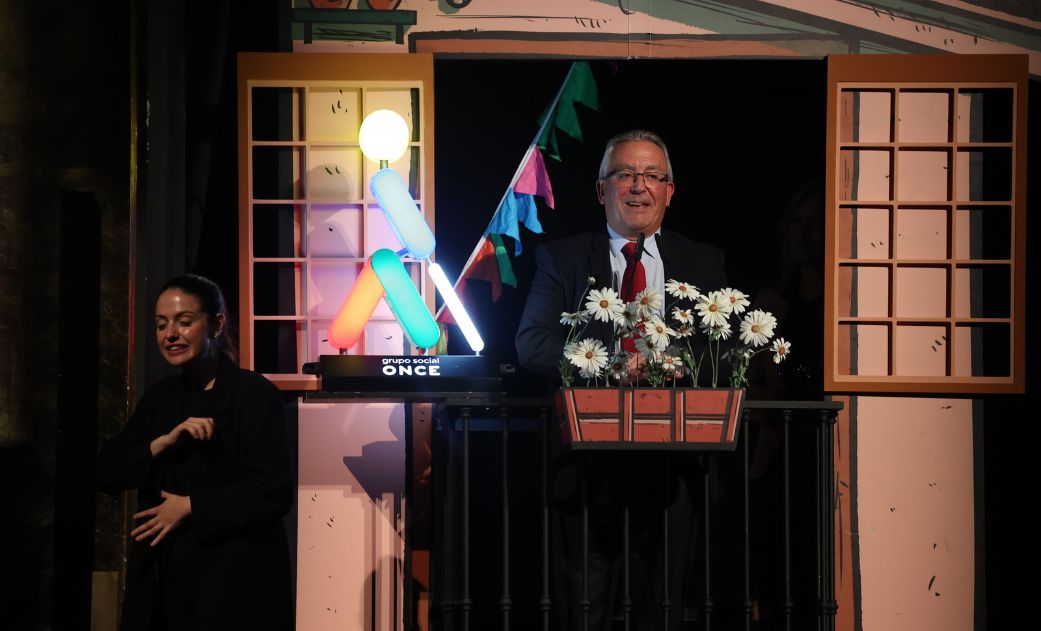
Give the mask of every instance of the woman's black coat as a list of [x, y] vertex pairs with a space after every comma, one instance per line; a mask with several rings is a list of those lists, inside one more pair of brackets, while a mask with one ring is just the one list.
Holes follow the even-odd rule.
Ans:
[[[160, 491], [189, 496], [193, 513], [154, 548], [148, 540], [132, 543], [126, 581], [126, 590], [121, 628], [125, 630], [149, 629], [162, 608], [156, 577], [178, 575], [198, 629], [291, 629], [293, 623], [288, 546], [282, 519], [291, 505], [293, 490], [281, 394], [266, 378], [221, 359], [213, 388], [203, 392], [191, 390], [184, 375], [165, 378], [149, 389], [122, 430], [100, 449], [96, 468], [98, 486], [109, 492], [138, 489], [138, 512], [161, 503]], [[214, 418], [216, 435], [209, 441], [196, 441], [182, 434], [182, 440], [153, 459], [150, 441], [168, 432], [189, 416]]]

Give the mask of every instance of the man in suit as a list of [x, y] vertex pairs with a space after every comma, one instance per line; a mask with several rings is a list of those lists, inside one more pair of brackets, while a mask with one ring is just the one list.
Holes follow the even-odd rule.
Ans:
[[[571, 455], [562, 456], [555, 464], [552, 494], [555, 502], [555, 559], [564, 565], [556, 574], [558, 623], [561, 628], [584, 629], [587, 614], [589, 630], [608, 630], [619, 599], [622, 562], [621, 524], [626, 507], [630, 517], [630, 586], [632, 629], [679, 629], [682, 621], [683, 593], [694, 521], [688, 481], [697, 467], [692, 457], [663, 458], [660, 451], [641, 454], [605, 454], [576, 463]], [[606, 229], [544, 244], [536, 250], [537, 267], [515, 339], [521, 367], [558, 379], [566, 331], [559, 321], [562, 312], [578, 312], [591, 276], [593, 289], [608, 286], [621, 289], [623, 295], [634, 273], [664, 294], [665, 279], [679, 279], [709, 292], [726, 286], [722, 251], [660, 227], [676, 187], [665, 143], [653, 132], [634, 130], [617, 135], [607, 143], [595, 187], [605, 212]], [[589, 508], [588, 572], [584, 567], [581, 511], [583, 503]], [[586, 333], [610, 343], [611, 324], [593, 321]], [[667, 557], [662, 543], [664, 507], [668, 507], [669, 540]], [[632, 251], [641, 232], [645, 237], [642, 257]], [[585, 467], [585, 501], [583, 496], [579, 467]], [[668, 299], [663, 313], [672, 311]]]
[[[641, 262], [645, 271], [646, 285], [664, 293], [665, 279], [672, 278], [692, 284], [707, 292], [726, 287], [722, 252], [713, 246], [692, 241], [675, 232], [660, 228], [675, 189], [671, 164], [665, 143], [653, 132], [635, 130], [614, 136], [607, 144], [596, 185], [598, 196], [606, 214], [606, 230], [584, 234], [544, 244], [536, 250], [536, 271], [516, 336], [519, 363], [524, 367], [550, 377], [558, 377], [566, 331], [559, 321], [562, 311], [574, 312], [585, 307], [579, 303], [586, 290], [589, 276], [595, 278], [593, 288], [608, 286], [620, 288], [627, 264], [623, 249], [626, 243], [636, 241], [641, 232], [647, 237]], [[594, 322], [588, 329], [606, 343], [611, 339], [609, 324]], [[665, 314], [672, 306], [667, 300]]]

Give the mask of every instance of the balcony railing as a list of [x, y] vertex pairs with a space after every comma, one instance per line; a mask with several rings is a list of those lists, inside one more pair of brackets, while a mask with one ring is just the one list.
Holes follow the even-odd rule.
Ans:
[[[557, 616], [560, 603], [560, 515], [568, 512], [552, 488], [564, 468], [573, 466], [578, 490], [571, 505], [582, 552], [583, 597], [577, 600], [579, 615], [570, 625], [588, 629], [590, 611], [603, 606], [612, 616], [611, 629], [637, 629], [631, 589], [654, 577], [635, 575], [630, 559], [632, 513], [628, 497], [609, 505], [607, 518], [588, 488], [591, 480], [614, 467], [623, 468], [637, 462], [631, 454], [569, 453], [558, 438], [552, 400], [490, 397], [444, 400], [435, 429], [432, 475], [434, 492], [431, 549], [431, 628], [445, 631], [459, 629], [555, 629], [565, 625]], [[666, 597], [656, 604], [660, 621], [680, 615], [683, 629], [833, 629], [836, 610], [834, 568], [835, 507], [838, 488], [834, 467], [833, 430], [841, 402], [746, 401], [742, 426], [735, 452], [674, 452], [653, 457], [672, 459], [673, 470], [681, 471], [697, 514], [686, 533], [669, 532], [669, 504], [661, 505], [663, 529], [658, 544], [664, 551], [660, 578]], [[621, 541], [619, 585], [612, 603], [593, 603], [588, 588], [590, 541], [614, 526], [620, 530], [609, 535]], [[670, 565], [693, 557], [682, 603], [668, 602]], [[695, 552], [684, 559], [669, 549], [669, 541], [680, 541], [688, 537]]]

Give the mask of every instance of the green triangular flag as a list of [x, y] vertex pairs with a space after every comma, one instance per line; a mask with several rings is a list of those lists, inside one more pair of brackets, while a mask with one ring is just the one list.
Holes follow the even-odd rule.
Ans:
[[517, 280], [513, 271], [509, 257], [501, 235], [494, 233], [488, 234], [493, 241], [496, 259], [499, 270], [501, 283], [517, 288]]
[[598, 109], [598, 93], [594, 76], [588, 62], [574, 62], [567, 80], [556, 103], [540, 116], [539, 121], [540, 126], [549, 116], [549, 122], [545, 126], [537, 142], [538, 147], [551, 157], [560, 161], [556, 129], [581, 142], [582, 135], [575, 103], [580, 103], [593, 110]]

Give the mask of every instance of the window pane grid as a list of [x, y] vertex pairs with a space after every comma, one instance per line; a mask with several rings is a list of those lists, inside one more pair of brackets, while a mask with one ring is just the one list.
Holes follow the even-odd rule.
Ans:
[[[966, 383], [1013, 383], [1015, 356], [1017, 271], [1014, 264], [1017, 166], [1017, 83], [848, 82], [832, 78], [830, 150], [833, 157], [830, 224], [829, 328], [826, 385], [831, 389], [892, 389], [908, 391], [950, 391]], [[989, 348], [1000, 343], [1004, 352]]]
[[[418, 206], [432, 224], [432, 211], [422, 191], [429, 133], [424, 81], [337, 81], [247, 79], [240, 90], [246, 111], [245, 136], [239, 141], [243, 158], [244, 228], [242, 282], [247, 286], [241, 306], [245, 316], [241, 332], [243, 355], [252, 368], [265, 373], [303, 377], [302, 363], [317, 360], [319, 355], [337, 352], [327, 343], [327, 329], [368, 257], [378, 246], [401, 248], [384, 237], [384, 221], [366, 183], [379, 166], [361, 155], [357, 131], [364, 116], [374, 109], [392, 109], [402, 114], [410, 127], [410, 144], [403, 158], [389, 165], [400, 173]], [[359, 346], [350, 352], [383, 352], [389, 343], [393, 353], [406, 352], [395, 320], [387, 308], [379, 306]], [[433, 299], [425, 280], [425, 262], [402, 259], [425, 301], [432, 305]]]

